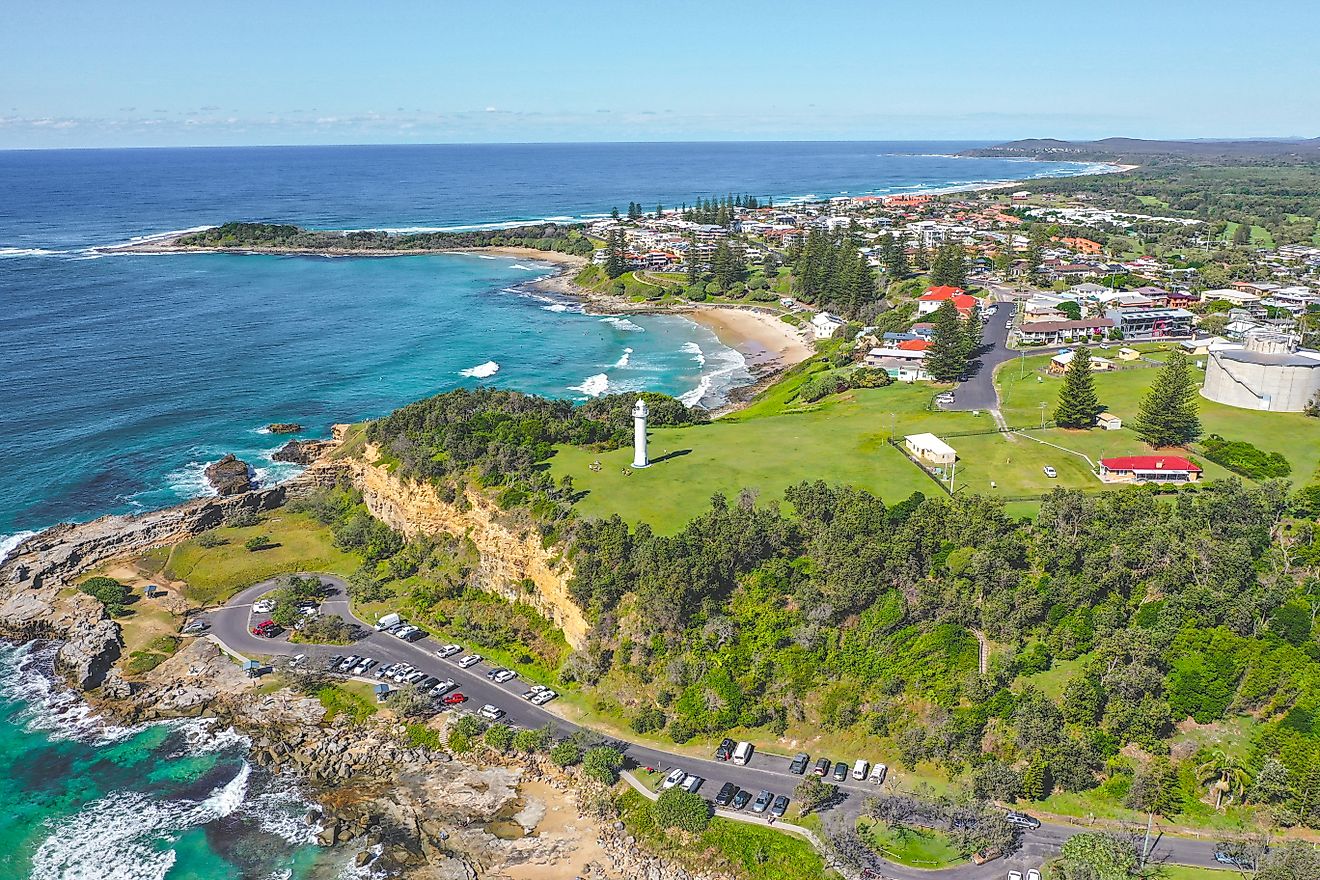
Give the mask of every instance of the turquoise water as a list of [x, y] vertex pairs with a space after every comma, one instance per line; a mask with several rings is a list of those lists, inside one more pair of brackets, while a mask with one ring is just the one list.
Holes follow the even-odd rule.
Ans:
[[353, 876], [345, 864], [349, 854], [312, 846], [313, 831], [302, 821], [307, 805], [294, 783], [254, 769], [245, 761], [246, 743], [230, 731], [213, 732], [200, 720], [119, 728], [103, 723], [48, 677], [53, 648], [38, 643], [19, 648], [0, 645], [0, 767], [0, 795], [5, 821], [0, 824], [0, 877], [45, 880], [244, 880], [251, 878], [314, 880]]

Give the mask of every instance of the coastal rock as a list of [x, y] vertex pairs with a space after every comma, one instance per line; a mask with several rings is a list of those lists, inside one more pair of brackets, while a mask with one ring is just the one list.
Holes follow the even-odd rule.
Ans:
[[271, 455], [273, 460], [307, 465], [320, 458], [323, 454], [337, 445], [333, 440], [291, 440]]
[[303, 426], [299, 423], [272, 423], [266, 426], [267, 431], [273, 434], [295, 434], [303, 431]]
[[220, 496], [229, 496], [249, 491], [255, 487], [252, 477], [253, 472], [251, 467], [231, 453], [206, 467], [204, 472], [207, 480]]

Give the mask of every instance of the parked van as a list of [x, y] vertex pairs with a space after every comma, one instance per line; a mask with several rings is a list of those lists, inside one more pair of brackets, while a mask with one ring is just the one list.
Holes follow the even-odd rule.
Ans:
[[887, 770], [887, 766], [883, 763], [878, 762], [872, 766], [870, 774], [870, 780], [875, 783], [883, 783]]
[[733, 763], [737, 765], [743, 765], [747, 764], [754, 750], [754, 748], [750, 742], [742, 741], [737, 744], [732, 756]]
[[870, 768], [869, 762], [864, 759], [858, 759], [855, 763], [853, 768], [852, 775], [855, 780], [861, 781], [866, 779]]
[[392, 626], [397, 625], [402, 622], [401, 616], [397, 613], [389, 613], [380, 618], [375, 626], [376, 631], [384, 630]]

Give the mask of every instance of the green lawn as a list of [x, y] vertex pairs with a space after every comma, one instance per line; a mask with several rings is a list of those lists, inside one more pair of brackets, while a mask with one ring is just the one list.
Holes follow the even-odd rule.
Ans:
[[[660, 533], [672, 533], [705, 508], [712, 493], [723, 492], [732, 499], [744, 486], [757, 490], [762, 502], [781, 498], [785, 487], [807, 479], [851, 484], [875, 492], [888, 502], [898, 502], [916, 491], [934, 495], [940, 489], [886, 440], [894, 429], [900, 435], [923, 431], [964, 430], [994, 427], [988, 414], [931, 412], [927, 408], [936, 390], [926, 385], [892, 385], [884, 388], [857, 390], [802, 407], [784, 404], [788, 391], [777, 387], [769, 392], [768, 400], [732, 417], [695, 427], [655, 429], [649, 433], [652, 467], [625, 476], [632, 454], [630, 447], [603, 453], [576, 447], [560, 447], [549, 465], [555, 479], [571, 474], [576, 488], [587, 493], [578, 506], [586, 516], [606, 516], [617, 512], [630, 522], [647, 521]], [[597, 459], [603, 467], [597, 472], [588, 467]]]
[[[240, 589], [273, 576], [301, 571], [315, 571], [348, 576], [362, 564], [357, 554], [341, 552], [334, 547], [330, 530], [307, 514], [280, 510], [263, 516], [258, 525], [239, 528], [221, 527], [205, 534], [219, 536], [226, 543], [213, 547], [203, 547], [196, 537], [172, 547], [164, 567], [164, 575], [172, 580], [184, 580], [188, 585], [182, 592], [191, 601], [204, 606], [221, 602]], [[273, 546], [254, 552], [246, 550], [243, 542], [256, 535], [265, 535]]]
[[[1274, 413], [1230, 407], [1199, 397], [1200, 416], [1206, 433], [1217, 433], [1229, 439], [1249, 440], [1266, 451], [1278, 451], [1293, 465], [1293, 482], [1305, 482], [1315, 473], [1320, 457], [1320, 421], [1298, 413]], [[1011, 426], [1039, 424], [1041, 402], [1047, 402], [1047, 416], [1053, 408], [1063, 379], [1044, 374], [1050, 355], [1027, 356], [1024, 366], [1017, 361], [1004, 365], [997, 375], [1003, 415]], [[1096, 373], [1096, 384], [1102, 404], [1129, 424], [1136, 418], [1141, 400], [1159, 370], [1155, 367]], [[1057, 436], [1067, 437], [1058, 444], [1089, 454], [1093, 459], [1100, 455], [1139, 454], [1148, 450], [1127, 427], [1116, 431], [1056, 431]], [[1222, 468], [1198, 456], [1207, 479], [1217, 479], [1230, 475]], [[1204, 372], [1193, 368], [1199, 382]]]
[[877, 854], [890, 861], [911, 867], [927, 869], [939, 869], [963, 863], [967, 861], [953, 845], [947, 834], [932, 829], [916, 828], [892, 828], [874, 820], [863, 818], [858, 821], [858, 834]]
[[345, 715], [358, 724], [378, 712], [378, 705], [371, 685], [364, 682], [348, 681], [335, 684], [328, 685], [317, 692], [316, 696], [326, 710], [325, 720], [329, 721], [340, 715]]
[[839, 876], [826, 869], [820, 857], [809, 842], [791, 834], [766, 827], [713, 817], [708, 828], [693, 840], [686, 836], [672, 836], [656, 825], [651, 815], [651, 801], [629, 787], [616, 802], [628, 831], [646, 845], [647, 849], [663, 857], [681, 862], [693, 869], [723, 871], [748, 880], [819, 880]]

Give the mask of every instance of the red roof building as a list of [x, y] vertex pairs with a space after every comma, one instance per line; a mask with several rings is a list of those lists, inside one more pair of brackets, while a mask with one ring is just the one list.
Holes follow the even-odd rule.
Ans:
[[975, 306], [979, 305], [977, 298], [966, 294], [962, 288], [951, 286], [937, 286], [929, 288], [927, 292], [918, 298], [918, 314], [929, 314], [935, 311], [944, 301], [952, 301], [955, 307], [962, 316], [967, 316]]
[[923, 351], [929, 348], [932, 343], [924, 339], [917, 339], [913, 340], [907, 340], [899, 342], [896, 347], [899, 349], [909, 351]]
[[1109, 458], [1100, 460], [1100, 479], [1105, 482], [1157, 483], [1192, 482], [1200, 479], [1202, 471], [1200, 466], [1184, 457], [1168, 455], [1146, 455]]

